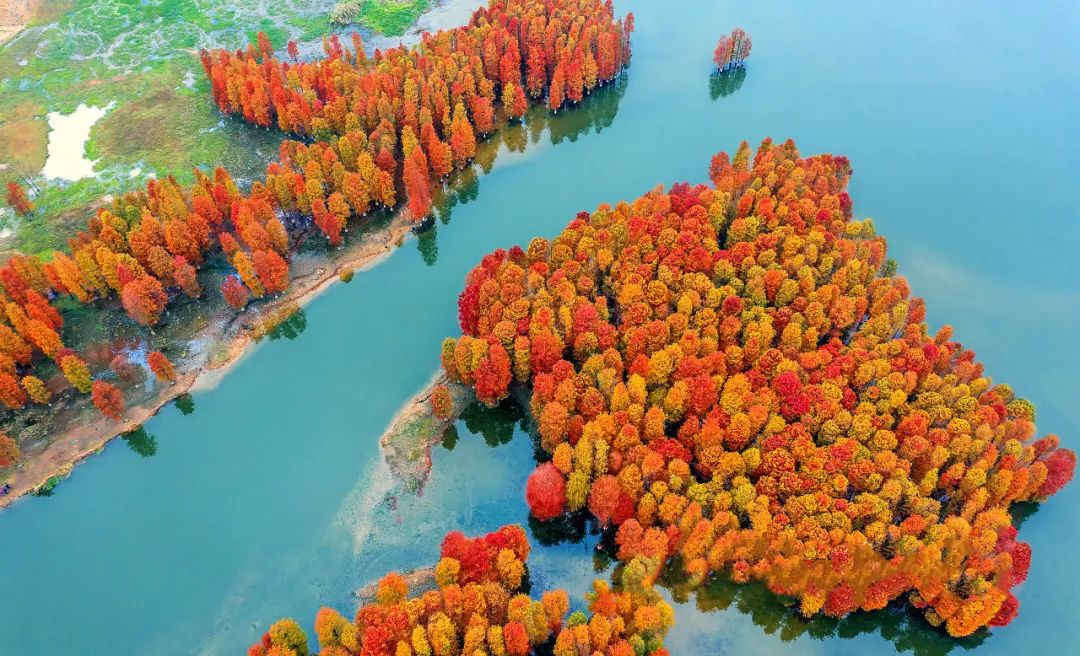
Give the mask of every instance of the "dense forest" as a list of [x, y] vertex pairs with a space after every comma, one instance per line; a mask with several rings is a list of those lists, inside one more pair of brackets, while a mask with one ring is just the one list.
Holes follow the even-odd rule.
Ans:
[[[60, 300], [100, 305], [118, 300], [132, 321], [151, 328], [163, 320], [168, 306], [219, 292], [232, 307], [242, 308], [252, 299], [284, 292], [288, 288], [290, 255], [312, 232], [323, 235], [330, 246], [341, 246], [347, 225], [363, 222], [374, 209], [393, 209], [405, 201], [412, 217], [419, 222], [432, 211], [432, 187], [472, 162], [478, 139], [493, 132], [499, 121], [518, 121], [531, 104], [545, 103], [554, 111], [581, 101], [588, 93], [613, 80], [629, 62], [633, 19], [616, 20], [611, 3], [592, 0], [506, 1], [476, 11], [468, 25], [427, 35], [419, 46], [366, 54], [358, 35], [350, 52], [334, 35], [323, 43], [327, 58], [311, 63], [297, 62], [295, 43], [288, 46], [289, 61], [278, 60], [265, 33], [245, 52], [202, 52], [202, 60], [216, 100], [225, 113], [236, 113], [259, 126], [275, 126], [295, 137], [282, 143], [279, 158], [245, 194], [224, 168], [195, 172], [195, 184], [184, 188], [171, 177], [153, 181], [98, 210], [84, 229], [69, 240], [69, 252], [55, 252], [48, 262], [23, 254], [11, 257], [0, 270], [0, 400], [9, 410], [46, 402], [70, 388], [89, 395], [105, 416], [120, 418], [124, 411], [123, 385], [130, 365], [121, 354], [103, 370], [92, 371], [86, 357], [63, 345]], [[231, 271], [211, 293], [198, 282], [199, 269], [212, 258], [224, 258]], [[161, 352], [149, 357], [149, 367], [163, 382], [176, 378], [173, 366]], [[54, 361], [67, 386], [36, 376], [34, 367], [43, 357]], [[23, 214], [35, 211], [25, 192], [14, 182], [8, 189], [9, 202]], [[15, 461], [19, 452], [12, 441], [1, 461]]]
[[1072, 478], [1076, 457], [1053, 435], [1035, 439], [1035, 407], [1004, 384], [993, 384], [973, 354], [954, 341], [949, 326], [929, 335], [923, 300], [913, 296], [870, 221], [853, 221], [847, 158], [829, 155], [802, 158], [793, 144], [764, 141], [754, 153], [744, 142], [733, 158], [720, 152], [708, 168], [712, 185], [659, 187], [634, 201], [579, 214], [558, 237], [488, 254], [469, 275], [458, 303], [462, 337], [444, 341], [441, 359], [449, 378], [471, 385], [482, 402], [496, 404], [517, 384], [528, 388], [544, 461], [529, 477], [526, 496], [533, 515], [543, 521], [586, 510], [600, 524], [615, 529], [620, 560], [644, 557], [657, 566], [676, 559], [699, 586], [714, 572], [728, 571], [736, 582], [763, 581], [775, 594], [798, 598], [801, 614], [840, 617], [859, 609], [878, 610], [901, 597], [955, 637], [1011, 622], [1020, 604], [1009, 590], [1026, 579], [1032, 551], [1012, 527], [1011, 505], [1049, 498]]

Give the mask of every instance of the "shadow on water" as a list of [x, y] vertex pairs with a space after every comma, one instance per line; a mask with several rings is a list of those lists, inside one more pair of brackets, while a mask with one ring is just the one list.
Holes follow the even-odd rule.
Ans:
[[174, 401], [174, 403], [178, 410], [185, 416], [193, 414], [195, 410], [195, 401], [191, 394], [185, 393], [178, 396]]
[[528, 519], [528, 524], [531, 534], [540, 545], [549, 547], [561, 544], [578, 544], [584, 541], [586, 535], [595, 534], [595, 523], [589, 520], [586, 512], [580, 511], [546, 521], [541, 521], [530, 515]]
[[746, 76], [746, 66], [738, 66], [721, 72], [719, 71], [710, 74], [708, 82], [710, 99], [715, 101], [722, 97], [727, 97], [739, 90], [742, 86]]
[[807, 619], [798, 614], [798, 599], [772, 594], [763, 583], [754, 581], [744, 584], [734, 583], [725, 572], [713, 576], [702, 586], [694, 586], [685, 574], [680, 562], [676, 559], [665, 568], [657, 584], [670, 592], [672, 600], [679, 604], [692, 603], [698, 612], [707, 613], [734, 610], [748, 617], [768, 635], [775, 635], [786, 643], [804, 637], [821, 641], [832, 638], [851, 639], [861, 635], [878, 634], [893, 645], [897, 652], [909, 652], [917, 656], [943, 656], [957, 650], [968, 651], [981, 646], [990, 634], [984, 630], [966, 638], [953, 638], [928, 624], [920, 614], [905, 603], [895, 602], [883, 610], [870, 612], [858, 611], [841, 619], [819, 616]]
[[438, 256], [438, 251], [437, 234], [438, 226], [433, 223], [430, 227], [416, 233], [417, 239], [417, 247], [422, 259], [428, 267], [432, 266], [436, 263]]
[[[691, 605], [697, 613], [736, 612], [746, 616], [767, 635], [776, 636], [785, 643], [806, 638], [819, 641], [831, 639], [850, 639], [863, 635], [879, 635], [901, 653], [911, 653], [917, 656], [944, 656], [955, 651], [970, 651], [983, 645], [990, 633], [984, 630], [966, 638], [952, 638], [943, 631], [928, 624], [920, 612], [899, 600], [881, 611], [853, 613], [842, 619], [819, 616], [807, 619], [798, 614], [798, 599], [776, 595], [760, 582], [734, 583], [725, 571], [715, 575], [702, 586], [693, 585], [677, 557], [668, 562], [657, 584], [669, 592], [672, 600], [679, 605]], [[602, 573], [618, 567], [614, 531], [601, 529], [587, 511], [583, 510], [548, 521], [540, 521], [530, 515], [527, 521], [529, 530], [536, 543], [544, 547], [585, 542], [587, 536], [598, 536], [598, 544], [592, 555], [594, 572]], [[482, 436], [486, 444], [493, 448], [508, 444], [518, 428], [533, 440], [535, 461], [547, 460], [547, 456], [540, 450], [538, 437], [522, 401], [512, 396], [492, 409], [476, 402], [463, 412], [461, 418], [469, 432]], [[1017, 523], [1021, 523], [1037, 511], [1037, 504], [1018, 504], [1012, 509]], [[458, 429], [452, 425], [443, 435], [443, 447], [452, 451], [460, 438]]]
[[143, 458], [148, 458], [154, 456], [157, 452], [157, 441], [156, 437], [146, 431], [143, 425], [120, 436], [131, 450]]
[[1019, 530], [1024, 523], [1038, 512], [1040, 508], [1040, 504], [1032, 502], [1023, 502], [1014, 504], [1010, 508], [1014, 526]]
[[286, 319], [275, 326], [268, 334], [269, 340], [274, 341], [283, 338], [290, 340], [294, 340], [302, 334], [307, 326], [307, 322], [306, 313], [302, 307], [294, 312]]
[[514, 398], [507, 398], [493, 408], [489, 408], [478, 402], [472, 404], [462, 412], [461, 418], [469, 432], [482, 435], [487, 445], [493, 447], [501, 446], [510, 442], [514, 435], [515, 429], [520, 423], [522, 430], [526, 430], [524, 408]]
[[442, 436], [441, 445], [446, 451], [453, 451], [459, 440], [459, 433], [455, 424], [450, 424], [444, 431]]
[[550, 144], [557, 145], [567, 140], [572, 142], [589, 133], [599, 133], [613, 124], [628, 84], [628, 75], [624, 72], [609, 84], [593, 92], [580, 103], [558, 114], [552, 114], [544, 107], [536, 106], [526, 115], [525, 122], [533, 143], [538, 143], [546, 127]]

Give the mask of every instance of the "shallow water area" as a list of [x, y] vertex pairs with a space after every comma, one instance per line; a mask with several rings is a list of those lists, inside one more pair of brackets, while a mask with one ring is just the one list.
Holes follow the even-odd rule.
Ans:
[[[402, 404], [431, 378], [442, 337], [458, 334], [455, 303], [467, 271], [488, 251], [556, 233], [579, 211], [639, 195], [659, 183], [704, 181], [711, 154], [768, 136], [795, 139], [804, 155], [826, 151], [850, 156], [855, 170], [851, 188], [856, 217], [872, 216], [915, 294], [926, 297], [931, 328], [950, 323], [957, 338], [976, 351], [988, 374], [1037, 404], [1039, 433], [1056, 432], [1071, 449], [1080, 445], [1080, 407], [1075, 402], [1080, 298], [1072, 282], [1080, 232], [1073, 218], [1080, 203], [1075, 108], [1080, 102], [1080, 5], [1057, 0], [1032, 7], [1002, 4], [917, 2], [899, 6], [844, 2], [750, 4], [701, 0], [670, 2], [616, 0], [617, 12], [635, 12], [634, 58], [626, 81], [551, 119], [543, 110], [499, 135], [494, 162], [461, 177], [432, 230], [410, 239], [383, 263], [326, 292], [305, 309], [306, 329], [260, 345], [215, 387], [194, 393], [191, 415], [171, 405], [145, 427], [155, 449], [117, 439], [44, 498], [26, 498], [0, 514], [0, 628], [4, 654], [239, 654], [277, 618], [292, 615], [310, 632], [320, 604], [353, 612], [353, 592], [387, 571], [434, 564], [441, 535], [454, 528], [472, 534], [528, 519], [521, 488], [533, 465], [533, 446], [514, 418], [483, 413], [457, 424], [457, 438], [434, 450], [434, 470], [419, 496], [398, 489], [381, 458], [377, 439]], [[1009, 627], [955, 642], [900, 609], [856, 615], [842, 622], [808, 621], [757, 587], [716, 584], [676, 605], [677, 624], [667, 640], [672, 654], [922, 654], [1072, 652], [1080, 637], [1074, 545], [1080, 542], [1080, 486], [1074, 484], [1024, 520], [1020, 535], [1034, 547], [1030, 577], [1018, 591], [1021, 614]], [[585, 531], [548, 546], [536, 546], [529, 565], [534, 585], [566, 587], [577, 605], [603, 559], [594, 554], [597, 537]], [[751, 33], [755, 45], [744, 77], [715, 84], [709, 63], [716, 38], [738, 24]], [[684, 592], [672, 581], [671, 597], [682, 601]]]

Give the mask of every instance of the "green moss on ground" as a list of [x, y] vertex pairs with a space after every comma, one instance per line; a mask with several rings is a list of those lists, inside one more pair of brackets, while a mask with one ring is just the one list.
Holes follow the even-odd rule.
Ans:
[[428, 0], [365, 0], [362, 5], [358, 22], [381, 34], [389, 36], [398, 36], [403, 34], [415, 23], [417, 19], [429, 6]]
[[81, 104], [113, 108], [92, 129], [86, 152], [100, 175], [71, 184], [38, 182], [43, 194], [34, 199], [40, 210], [35, 220], [8, 222], [18, 233], [6, 245], [37, 253], [63, 244], [71, 233], [64, 230], [74, 224], [67, 215], [108, 194], [117, 194], [138, 184], [128, 174], [137, 167], [142, 174], [171, 175], [190, 181], [192, 167], [226, 164], [242, 179], [260, 171], [276, 150], [280, 136], [232, 121], [223, 121], [210, 98], [196, 51], [204, 47], [241, 48], [263, 30], [276, 43], [317, 41], [328, 29], [325, 0], [295, 0], [267, 11], [261, 3], [235, 3], [224, 0], [153, 0], [45, 0], [28, 27], [0, 46], [0, 166], [0, 184], [40, 171], [46, 161], [48, 112], [71, 113]]
[[65, 14], [72, 9], [75, 3], [74, 0], [45, 0], [38, 5], [27, 25], [31, 27], [50, 24], [58, 20]]
[[6, 164], [15, 171], [38, 171], [44, 166], [47, 140], [47, 125], [42, 107], [31, 101], [23, 101], [10, 106], [8, 111], [0, 116], [0, 161]]

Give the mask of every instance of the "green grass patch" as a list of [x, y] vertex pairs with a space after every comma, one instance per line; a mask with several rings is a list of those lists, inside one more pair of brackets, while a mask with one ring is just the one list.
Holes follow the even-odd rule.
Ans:
[[13, 176], [22, 171], [32, 172], [40, 170], [44, 166], [47, 140], [47, 124], [41, 107], [31, 102], [22, 102], [11, 107], [0, 116], [0, 162], [7, 163], [11, 170], [0, 172], [0, 182], [7, 182], [8, 178], [4, 177], [3, 173]]
[[[35, 199], [39, 209], [28, 219], [19, 219], [14, 240], [15, 247], [22, 253], [38, 255], [46, 259], [51, 259], [53, 251], [66, 248], [67, 239], [77, 231], [83, 229], [91, 211], [75, 209], [86, 205], [100, 196], [100, 185], [96, 180], [88, 179], [63, 187], [57, 186], [45, 187], [39, 197]], [[67, 209], [57, 212], [48, 212], [45, 207], [70, 205]]]
[[[299, 42], [310, 42], [319, 40], [330, 32], [332, 27], [327, 16], [323, 13], [312, 15], [299, 17], [293, 22], [293, 26], [299, 31], [293, 38]], [[275, 42], [275, 47], [281, 48], [281, 43]]]
[[397, 36], [403, 34], [414, 24], [416, 20], [429, 6], [428, 0], [365, 0], [362, 5], [359, 20], [361, 24], [375, 31], [388, 36]]
[[[46, 113], [70, 114], [81, 104], [113, 108], [92, 128], [86, 150], [99, 175], [72, 183], [37, 181], [43, 192], [33, 200], [40, 210], [31, 220], [8, 220], [17, 230], [10, 243], [27, 253], [47, 253], [61, 247], [92, 211], [93, 204], [105, 194], [117, 194], [141, 186], [145, 175], [175, 175], [182, 182], [191, 181], [193, 168], [224, 165], [240, 180], [261, 173], [274, 156], [282, 135], [230, 119], [223, 119], [213, 103], [195, 50], [201, 47], [241, 48], [263, 30], [281, 51], [288, 40], [315, 44], [330, 31], [327, 0], [295, 0], [266, 13], [260, 5], [220, 0], [45, 0], [31, 21], [33, 27], [0, 44], [0, 165], [0, 185], [22, 173], [37, 174], [45, 164], [48, 134]], [[402, 34], [429, 5], [428, 0], [362, 0], [358, 22], [388, 36]], [[133, 169], [141, 170], [138, 178], [128, 176]]]

